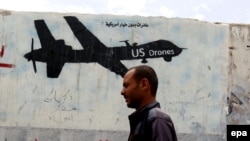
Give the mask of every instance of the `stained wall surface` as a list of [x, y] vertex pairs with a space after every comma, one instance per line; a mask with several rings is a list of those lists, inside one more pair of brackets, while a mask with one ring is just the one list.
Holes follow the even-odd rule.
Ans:
[[227, 98], [228, 105], [227, 122], [231, 124], [245, 124], [249, 125], [250, 123], [250, 112], [249, 108], [250, 104], [250, 64], [249, 60], [250, 48], [249, 44], [250, 38], [249, 31], [250, 33], [250, 26], [248, 25], [232, 24], [230, 26], [230, 40], [231, 38], [229, 50], [230, 48], [229, 55], [229, 79], [230, 77], [229, 83], [230, 81], [228, 88], [229, 92], [228, 93], [228, 100]]
[[[157, 99], [161, 104], [161, 108], [172, 117], [180, 141], [204, 141], [208, 140], [219, 141], [226, 140], [226, 125], [233, 123], [249, 123], [249, 74], [248, 52], [249, 38], [249, 25], [218, 24], [187, 19], [174, 18], [129, 16], [101, 15], [94, 15], [71, 13], [50, 13], [18, 12], [1, 10], [0, 27], [0, 110], [0, 141], [40, 140], [63, 141], [69, 140], [78, 141], [82, 140], [91, 141], [123, 141], [127, 140], [129, 129], [128, 115], [135, 110], [127, 108], [125, 101], [121, 94], [123, 76], [127, 69], [133, 66], [144, 64], [153, 67], [157, 72], [159, 79], [159, 85]], [[235, 105], [234, 99], [238, 100]]]

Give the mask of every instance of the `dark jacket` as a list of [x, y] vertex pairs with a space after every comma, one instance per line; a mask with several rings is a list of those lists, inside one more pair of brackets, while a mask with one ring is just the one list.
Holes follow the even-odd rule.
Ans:
[[128, 140], [129, 141], [177, 141], [177, 138], [175, 130], [174, 125], [170, 117], [165, 113], [160, 110], [160, 105], [158, 102], [154, 102], [137, 111], [133, 113], [129, 116], [130, 126], [130, 134]]

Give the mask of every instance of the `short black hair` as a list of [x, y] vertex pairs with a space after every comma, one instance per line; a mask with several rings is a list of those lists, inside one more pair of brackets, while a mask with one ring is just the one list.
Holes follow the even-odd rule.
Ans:
[[137, 82], [141, 81], [144, 78], [148, 79], [149, 82], [151, 87], [151, 92], [153, 96], [156, 96], [158, 85], [158, 79], [157, 75], [155, 71], [152, 67], [145, 65], [138, 65], [140, 66], [136, 66], [129, 69], [130, 70], [135, 69], [135, 72], [133, 77], [134, 77]]

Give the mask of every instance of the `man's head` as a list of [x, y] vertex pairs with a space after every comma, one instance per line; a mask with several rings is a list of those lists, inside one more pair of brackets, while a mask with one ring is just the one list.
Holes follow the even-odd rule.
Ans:
[[123, 81], [123, 88], [121, 92], [121, 96], [122, 94], [126, 100], [127, 104], [128, 107], [133, 108], [139, 109], [146, 105], [155, 100], [157, 90], [158, 86], [158, 79], [156, 74], [154, 70], [150, 67], [145, 65], [140, 65], [142, 66], [138, 66], [130, 68], [125, 75]]

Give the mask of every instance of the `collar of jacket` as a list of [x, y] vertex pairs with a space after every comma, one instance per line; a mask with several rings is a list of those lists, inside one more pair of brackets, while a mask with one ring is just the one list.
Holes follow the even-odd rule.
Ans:
[[129, 120], [132, 121], [136, 122], [140, 121], [144, 116], [145, 118], [145, 116], [148, 112], [149, 110], [156, 107], [160, 108], [160, 106], [159, 102], [155, 101], [151, 103], [136, 111], [130, 115], [129, 116]]

